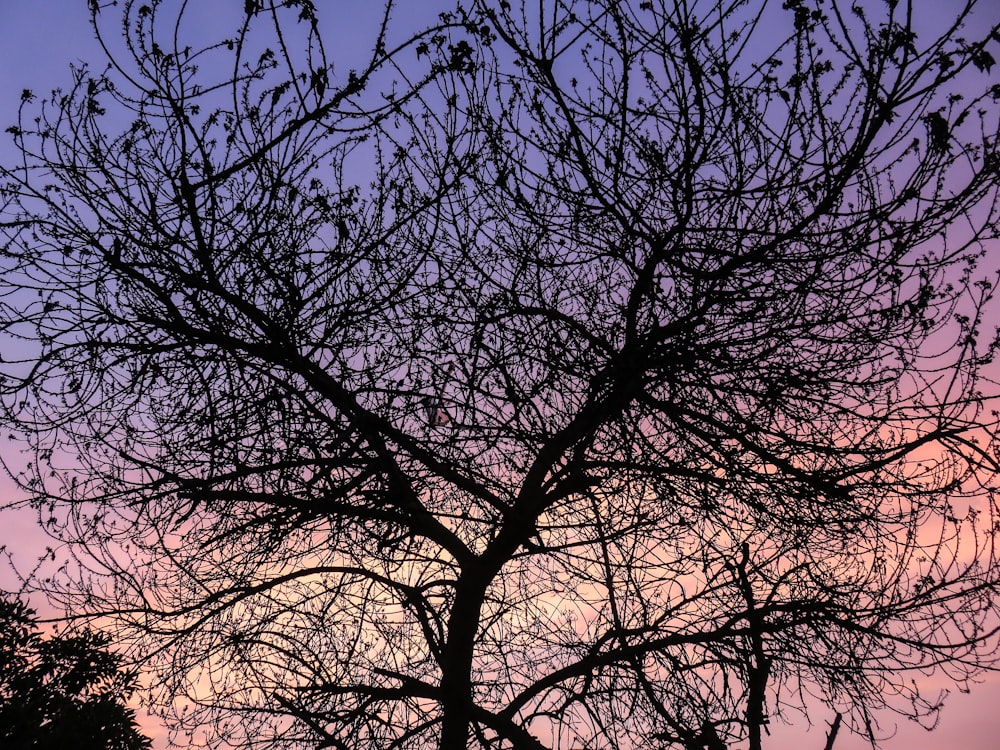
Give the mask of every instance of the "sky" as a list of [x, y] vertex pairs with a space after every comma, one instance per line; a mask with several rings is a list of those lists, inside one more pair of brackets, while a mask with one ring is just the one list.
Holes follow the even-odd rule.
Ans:
[[[41, 93], [69, 82], [69, 64], [83, 60], [99, 60], [98, 50], [87, 21], [87, 0], [0, 0], [0, 160], [7, 162], [10, 156], [9, 136], [1, 132], [15, 122], [21, 91], [26, 88]], [[882, 743], [887, 750], [922, 750], [941, 747], [952, 747], [967, 750], [995, 750], [1000, 732], [1000, 675], [991, 675], [969, 694], [952, 693], [936, 731], [929, 733], [912, 723], [900, 723], [895, 737]], [[20, 565], [28, 565], [45, 548], [46, 540], [30, 512], [0, 514], [0, 545], [7, 545]], [[380, 3], [349, 3], [355, 10], [345, 12], [338, 9], [340, 16], [335, 32], [337, 45], [345, 48], [369, 38], [359, 27], [364, 19], [355, 16], [376, 9]], [[800, 731], [773, 727], [774, 737], [764, 746], [774, 750], [809, 749], [822, 750], [824, 727], [819, 727], [804, 739]], [[234, 9], [238, 12], [243, 8], [243, 0], [200, 0], [199, 9], [209, 24], [214, 13], [229, 15]], [[842, 736], [836, 744], [836, 750], [859, 750], [867, 745], [858, 739]], [[0, 475], [0, 495], [5, 499], [17, 492], [6, 477]], [[157, 748], [166, 748], [163, 731], [150, 724], [146, 730], [155, 736]], [[8, 571], [0, 569], [0, 588], [10, 588], [14, 583]], [[8, 450], [5, 459], [17, 461], [4, 437], [0, 450]], [[1000, 17], [1000, 0], [987, 0], [986, 5], [993, 1]], [[934, 0], [935, 6], [948, 7], [950, 2]]]

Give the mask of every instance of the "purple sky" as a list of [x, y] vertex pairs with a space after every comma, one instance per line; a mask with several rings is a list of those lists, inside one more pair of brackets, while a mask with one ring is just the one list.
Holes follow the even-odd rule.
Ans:
[[[100, 60], [86, 17], [87, 0], [0, 0], [0, 160], [8, 162], [10, 156], [9, 135], [1, 132], [15, 120], [21, 90], [27, 88], [42, 94], [69, 81], [68, 64], [77, 60]], [[883, 744], [889, 750], [920, 750], [943, 747], [970, 750], [995, 750], [1000, 744], [1000, 675], [986, 675], [984, 683], [967, 695], [952, 693], [938, 729], [931, 734], [912, 723], [900, 723], [897, 735]], [[0, 542], [11, 550], [20, 565], [29, 565], [45, 546], [45, 537], [36, 527], [32, 513], [0, 514]], [[341, 11], [333, 31], [337, 39], [327, 40], [332, 58], [353, 44], [364, 43], [369, 35], [360, 29], [361, 19], [355, 17], [381, 5], [374, 0], [364, 3], [343, 3], [355, 9], [347, 12]], [[820, 726], [806, 737], [799, 731], [775, 729], [775, 737], [764, 745], [771, 750], [822, 750], [825, 727]], [[228, 15], [243, 8], [242, 0], [200, 0], [195, 4], [210, 22], [212, 11]], [[859, 750], [869, 745], [859, 739], [841, 735], [835, 750]], [[945, 0], [920, 0], [917, 5], [944, 9], [953, 4]], [[8, 498], [15, 491], [6, 478], [0, 475], [0, 495]], [[0, 450], [7, 450], [4, 458], [17, 464], [18, 460], [4, 437]], [[8, 572], [0, 567], [0, 587], [9, 588], [13, 582]], [[1000, 18], [1000, 1], [984, 0], [987, 9], [994, 3], [992, 12]], [[422, 5], [414, 0], [404, 0], [400, 5], [412, 7]], [[165, 739], [157, 736], [156, 748], [166, 748]], [[410, 19], [396, 19], [405, 31]], [[998, 79], [998, 66], [993, 71], [993, 79]], [[146, 731], [160, 735], [153, 726]], [[320, 2], [321, 13], [326, 3]]]

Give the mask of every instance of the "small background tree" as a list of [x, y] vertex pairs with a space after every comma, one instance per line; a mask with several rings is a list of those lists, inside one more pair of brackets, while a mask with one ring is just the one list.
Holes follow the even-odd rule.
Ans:
[[43, 637], [38, 628], [34, 612], [16, 597], [4, 593], [0, 598], [0, 745], [7, 750], [58, 750], [71, 747], [83, 750], [147, 750], [152, 743], [138, 731], [134, 710], [124, 705], [136, 688], [136, 674], [122, 670], [122, 659], [108, 650], [108, 638], [94, 633]]

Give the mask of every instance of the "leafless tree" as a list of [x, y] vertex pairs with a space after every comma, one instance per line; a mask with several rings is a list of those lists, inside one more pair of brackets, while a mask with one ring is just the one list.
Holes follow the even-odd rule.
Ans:
[[769, 723], [810, 720], [877, 738], [893, 712], [933, 722], [941, 701], [918, 690], [928, 673], [962, 686], [996, 659], [998, 616], [995, 381], [988, 243], [997, 241], [998, 123], [993, 56], [1000, 38], [995, 10], [970, 0], [941, 20], [915, 1], [467, 1], [414, 32], [401, 7], [388, 6], [364, 61], [346, 62], [324, 40], [332, 27], [308, 0], [248, 1], [231, 34], [210, 41], [185, 2], [125, 2], [123, 27], [107, 6], [92, 5], [109, 68], [76, 68], [72, 86], [40, 101], [25, 91], [21, 122], [10, 130], [21, 158], [2, 171], [4, 415], [29, 446], [7, 462], [67, 555], [62, 572], [36, 582], [77, 617], [99, 618], [144, 659], [154, 701], [189, 742], [214, 747], [450, 748], [763, 748]]

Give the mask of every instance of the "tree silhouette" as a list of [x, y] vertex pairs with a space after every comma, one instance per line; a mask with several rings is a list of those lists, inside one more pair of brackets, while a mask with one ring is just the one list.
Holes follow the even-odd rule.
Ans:
[[78, 612], [113, 618], [118, 637], [142, 649], [155, 676], [152, 698], [191, 744], [360, 748], [763, 748], [769, 724], [806, 718], [879, 739], [892, 712], [933, 722], [941, 699], [921, 694], [918, 676], [936, 674], [961, 687], [996, 659], [998, 612], [995, 385], [986, 243], [997, 238], [998, 88], [988, 77], [1000, 32], [988, 9], [967, 1], [943, 22], [912, 2], [507, 2], [467, 1], [415, 32], [390, 2], [365, 59], [337, 58], [315, 6], [305, 0], [248, 3], [232, 34], [207, 42], [182, 2], [125, 3], [124, 28], [96, 3], [93, 16], [111, 66], [75, 69], [72, 87], [37, 103], [28, 91], [12, 135], [22, 159], [3, 171], [3, 304], [5, 417], [28, 442], [29, 466], [10, 466], [70, 555], [63, 573], [37, 585]]
[[120, 658], [106, 650], [107, 638], [93, 633], [42, 637], [37, 628], [34, 611], [16, 599], [5, 595], [0, 602], [0, 740], [6, 750], [81, 748], [85, 750], [144, 750], [150, 747], [150, 740], [138, 732], [133, 711], [122, 704], [135, 689], [135, 674], [120, 670]]

